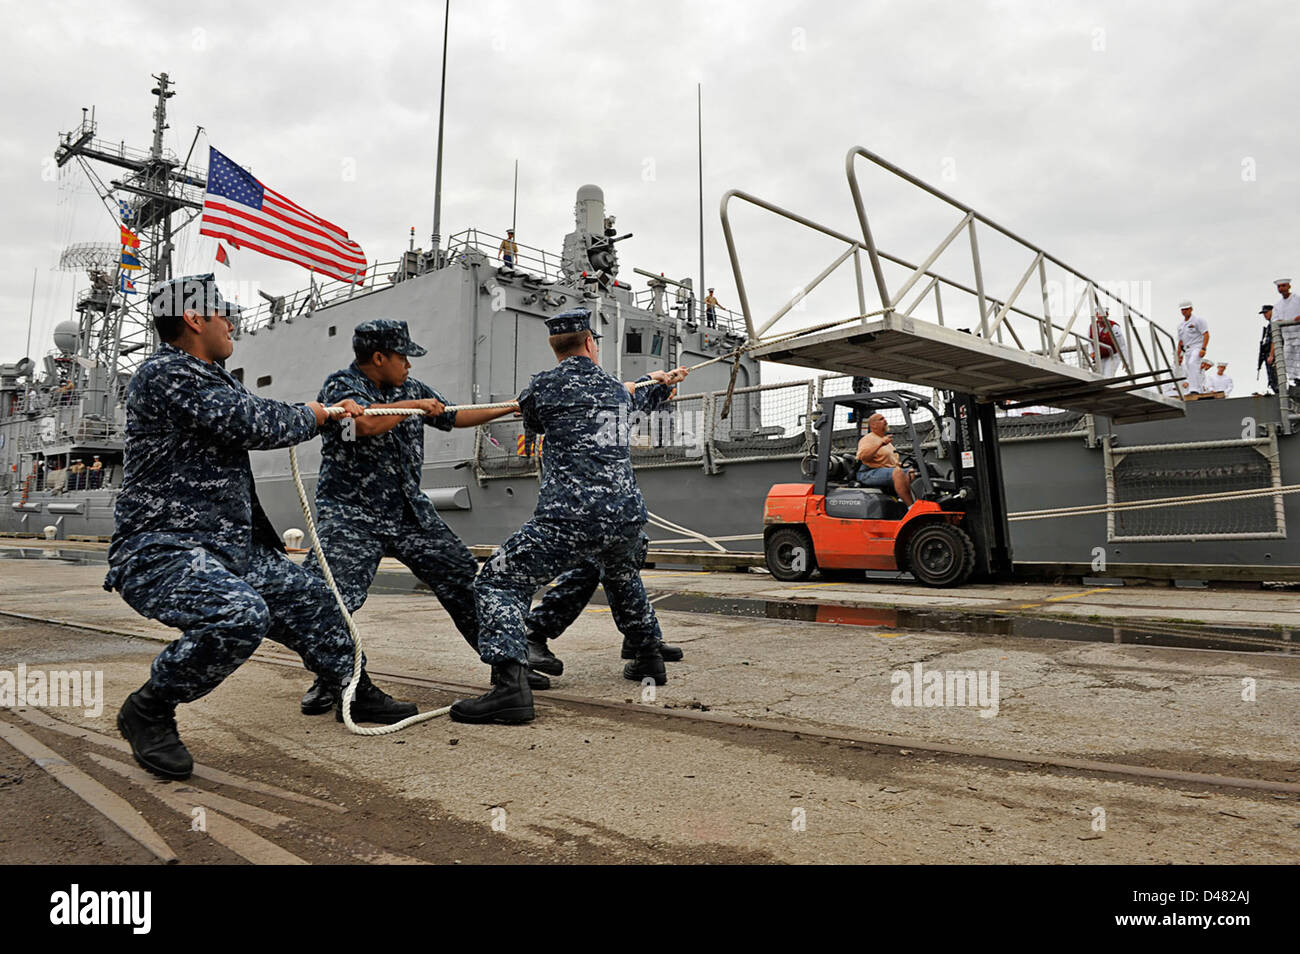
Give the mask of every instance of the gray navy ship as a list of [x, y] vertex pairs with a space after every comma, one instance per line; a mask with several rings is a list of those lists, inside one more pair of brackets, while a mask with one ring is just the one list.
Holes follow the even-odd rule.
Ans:
[[[799, 480], [819, 438], [851, 452], [862, 423], [844, 419], [818, 427], [820, 398], [866, 386], [846, 374], [822, 373], [803, 380], [763, 382], [763, 362], [736, 349], [755, 339], [753, 314], [705, 308], [691, 280], [623, 266], [619, 232], [600, 186], [576, 187], [573, 228], [554, 251], [520, 245], [509, 265], [499, 255], [503, 236], [469, 227], [428, 251], [412, 248], [367, 270], [361, 283], [315, 281], [294, 295], [272, 296], [242, 317], [228, 369], [256, 394], [290, 401], [314, 397], [327, 374], [350, 363], [352, 328], [373, 317], [408, 321], [412, 337], [430, 349], [412, 372], [459, 403], [511, 400], [535, 373], [553, 364], [543, 319], [578, 304], [590, 308], [603, 335], [601, 362], [618, 379], [726, 357], [690, 375], [666, 413], [645, 419], [635, 433], [631, 453], [651, 517], [650, 539], [661, 548], [754, 551], [762, 548], [763, 502], [771, 485]], [[1155, 387], [1170, 378], [1170, 358], [1154, 355], [1169, 333], [1152, 327], [1146, 369], [1110, 392], [1148, 394], [1157, 414], [1091, 414], [1065, 390], [1038, 405], [1017, 400], [997, 421], [1015, 561], [1096, 566], [1099, 548], [1111, 562], [1258, 568], [1300, 567], [1300, 540], [1287, 531], [1300, 517], [1289, 477], [1300, 477], [1297, 407], [1286, 394], [1190, 401], [1173, 415]], [[0, 365], [0, 533], [107, 539], [122, 471], [125, 393], [131, 372], [157, 344], [141, 295], [126, 295], [115, 242], [69, 247], [60, 264], [89, 276], [46, 354]], [[470, 545], [500, 543], [532, 514], [539, 486], [540, 449], [509, 418], [475, 429], [429, 433], [421, 486], [454, 530]], [[60, 139], [57, 161], [106, 162], [124, 171], [105, 193], [140, 235], [138, 287], [169, 276], [175, 235], [201, 203], [204, 172], [161, 148], [171, 81], [156, 76], [153, 148], [136, 152], [99, 141], [93, 113]], [[282, 529], [303, 525], [285, 451], [252, 454], [259, 495], [273, 522]], [[1040, 348], [1006, 328], [1030, 363], [1088, 365], [1088, 336], [1061, 319], [1046, 324]], [[896, 381], [872, 381], [875, 390], [935, 381], [934, 361], [894, 362]], [[1017, 291], [1003, 300], [986, 296], [993, 326], [974, 330], [1002, 348], [1003, 317], [1014, 315]], [[319, 443], [303, 445], [299, 459], [310, 490], [319, 464]], [[914, 272], [935, 287], [955, 285], [922, 265]], [[855, 254], [868, 249], [878, 278], [877, 251], [855, 239]], [[921, 429], [922, 453], [936, 444], [936, 435]], [[1154, 500], [1140, 510], [1115, 505]]]

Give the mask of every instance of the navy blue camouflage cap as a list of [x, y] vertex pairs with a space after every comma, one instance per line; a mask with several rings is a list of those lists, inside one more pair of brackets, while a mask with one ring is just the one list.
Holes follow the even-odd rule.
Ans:
[[407, 322], [400, 320], [381, 318], [367, 321], [360, 324], [354, 329], [353, 344], [354, 349], [366, 348], [372, 351], [394, 352], [411, 357], [418, 357], [428, 354], [426, 349], [413, 343], [410, 338]]
[[149, 293], [150, 314], [155, 318], [181, 317], [186, 310], [201, 312], [206, 316], [214, 313], [237, 321], [242, 311], [240, 306], [222, 298], [213, 273], [179, 277], [154, 284]]
[[596, 333], [589, 325], [590, 311], [584, 307], [563, 312], [545, 319], [549, 335], [553, 336], [585, 331], [591, 331], [594, 339], [600, 339], [601, 335]]

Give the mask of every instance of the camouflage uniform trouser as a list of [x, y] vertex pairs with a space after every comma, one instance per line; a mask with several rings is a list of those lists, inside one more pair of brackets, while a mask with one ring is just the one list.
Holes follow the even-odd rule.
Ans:
[[225, 567], [217, 558], [201, 548], [147, 552], [131, 559], [119, 588], [123, 599], [141, 615], [183, 630], [181, 637], [168, 645], [152, 663], [151, 679], [160, 697], [174, 703], [192, 702], [211, 691], [252, 654], [265, 636], [299, 653], [308, 670], [332, 682], [347, 682], [352, 670], [353, 644], [334, 598], [321, 579], [265, 545], [253, 544], [246, 572], [239, 576]]
[[[556, 579], [555, 584], [529, 613], [526, 622], [527, 635], [530, 640], [543, 641], [557, 638], [574, 623], [590, 601], [603, 576], [601, 565], [593, 560], [587, 560], [579, 566], [564, 573]], [[643, 634], [638, 627], [639, 620], [625, 618], [624, 607], [620, 605], [613, 615], [617, 628], [633, 642], [638, 642]], [[634, 563], [638, 569], [644, 564], [649, 544], [648, 538], [642, 532]], [[606, 581], [606, 590], [612, 609], [615, 602], [609, 594], [609, 585]]]
[[[382, 557], [388, 555], [395, 557], [431, 588], [461, 634], [472, 648], [477, 649], [478, 623], [473, 585], [478, 569], [477, 561], [459, 537], [439, 518], [428, 528], [410, 522], [397, 533], [382, 533], [351, 518], [336, 516], [326, 504], [321, 507], [318, 533], [323, 551], [349, 612], [354, 612], [364, 604]], [[309, 554], [304, 565], [315, 575], [321, 573], [314, 552]]]
[[644, 589], [639, 572], [643, 558], [641, 523], [610, 527], [592, 526], [576, 521], [533, 518], [508, 539], [485, 564], [475, 584], [481, 630], [479, 641], [480, 659], [489, 664], [511, 661], [527, 663], [526, 619], [533, 594], [541, 586], [570, 569], [596, 566], [596, 577], [603, 581], [618, 628], [636, 645], [661, 638], [660, 628]]

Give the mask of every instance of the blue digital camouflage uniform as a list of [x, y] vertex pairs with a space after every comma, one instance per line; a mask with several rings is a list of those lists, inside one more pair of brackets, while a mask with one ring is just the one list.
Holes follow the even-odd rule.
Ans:
[[124, 480], [117, 502], [105, 589], [117, 589], [128, 604], [143, 615], [184, 631], [154, 659], [151, 679], [158, 694], [169, 703], [191, 702], [212, 690], [253, 652], [265, 635], [299, 652], [309, 670], [333, 682], [346, 681], [352, 670], [352, 642], [333, 598], [321, 581], [284, 557], [279, 539], [257, 500], [247, 450], [284, 448], [311, 438], [318, 432], [312, 409], [253, 396], [224, 369], [164, 342], [135, 372], [128, 390]]
[[518, 397], [526, 429], [545, 436], [543, 443], [543, 480], [534, 517], [510, 537], [486, 563], [475, 584], [480, 624], [479, 653], [484, 663], [527, 662], [525, 619], [535, 589], [567, 570], [591, 563], [601, 568], [611, 606], [625, 635], [637, 644], [662, 638], [657, 621], [640, 580], [642, 528], [647, 516], [631, 465], [627, 431], [631, 412], [652, 410], [667, 400], [672, 390], [664, 384], [638, 389], [634, 395], [585, 355], [575, 355], [536, 375]]
[[[431, 588], [466, 641], [475, 648], [479, 631], [472, 584], [479, 565], [469, 550], [441, 518], [430, 500], [420, 489], [420, 476], [424, 458], [424, 426], [450, 430], [456, 421], [454, 410], [432, 417], [409, 417], [384, 434], [345, 440], [341, 431], [323, 433], [320, 477], [316, 489], [318, 536], [336, 582], [351, 612], [363, 605], [383, 555], [395, 556]], [[350, 398], [365, 406], [431, 398], [447, 403], [436, 390], [410, 376], [399, 388], [384, 388], [372, 382], [355, 363], [327, 377], [318, 399], [328, 406]], [[358, 334], [371, 327], [401, 325], [401, 338], [409, 344], [404, 323], [381, 319], [359, 325]], [[316, 573], [320, 571], [313, 553], [305, 564]]]

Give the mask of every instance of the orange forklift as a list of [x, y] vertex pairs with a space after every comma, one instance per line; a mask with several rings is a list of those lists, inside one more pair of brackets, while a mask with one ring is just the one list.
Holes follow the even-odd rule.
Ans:
[[[764, 504], [764, 543], [767, 568], [778, 581], [804, 581], [819, 569], [824, 578], [863, 578], [866, 570], [908, 572], [919, 582], [930, 587], [954, 587], [975, 576], [986, 580], [1010, 575], [1012, 566], [1010, 539], [993, 405], [963, 394], [943, 393], [944, 414], [918, 394], [900, 390], [825, 397], [814, 419], [815, 451], [802, 462], [803, 475], [812, 481], [773, 485]], [[901, 411], [902, 429], [895, 432], [902, 466], [915, 473], [911, 488], [916, 501], [909, 507], [889, 491], [858, 484], [856, 453], [836, 452], [835, 417], [840, 407], [847, 407], [860, 422], [877, 412]], [[927, 414], [924, 443], [913, 416], [919, 412]], [[856, 451], [855, 435], [840, 435], [841, 446], [850, 441]]]

